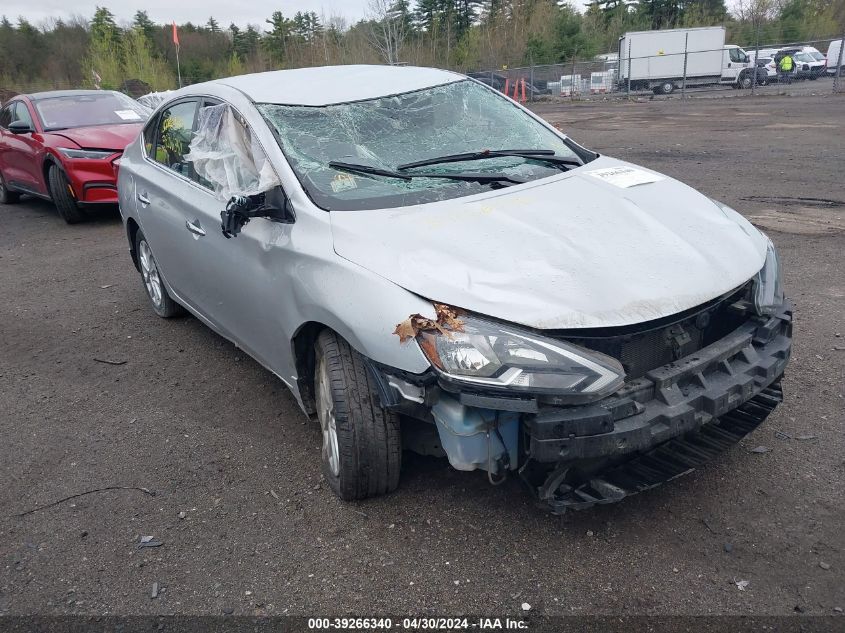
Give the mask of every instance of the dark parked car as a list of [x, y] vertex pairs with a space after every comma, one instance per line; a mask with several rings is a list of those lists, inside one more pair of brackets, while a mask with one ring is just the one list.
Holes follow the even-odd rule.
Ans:
[[15, 203], [23, 193], [53, 201], [62, 217], [70, 224], [84, 220], [83, 209], [88, 206], [117, 203], [116, 172], [118, 162], [127, 144], [136, 138], [150, 111], [124, 94], [111, 91], [89, 90], [45, 92], [15, 96], [0, 109], [0, 204]]

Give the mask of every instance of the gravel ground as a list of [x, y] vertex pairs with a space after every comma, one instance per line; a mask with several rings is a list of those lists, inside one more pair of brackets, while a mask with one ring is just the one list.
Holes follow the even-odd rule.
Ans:
[[[78, 226], [66, 226], [48, 203], [36, 201], [1, 207], [0, 258], [0, 380], [0, 467], [4, 484], [0, 492], [0, 614], [398, 614], [517, 613], [525, 601], [539, 614], [834, 614], [845, 605], [845, 437], [843, 433], [845, 366], [845, 225], [843, 97], [764, 97], [753, 99], [597, 103], [538, 107], [539, 112], [589, 147], [663, 171], [731, 204], [767, 230], [781, 251], [787, 289], [796, 306], [796, 346], [784, 385], [787, 400], [752, 436], [699, 472], [618, 504], [555, 518], [536, 509], [517, 481], [493, 489], [482, 473], [458, 473], [443, 460], [407, 456], [399, 492], [356, 505], [341, 503], [320, 481], [318, 428], [306, 421], [286, 389], [261, 367], [191, 317], [164, 322], [149, 310], [115, 211]], [[71, 495], [114, 486], [127, 488], [99, 491], [36, 510]], [[158, 547], [137, 547], [143, 534], [163, 543]]]

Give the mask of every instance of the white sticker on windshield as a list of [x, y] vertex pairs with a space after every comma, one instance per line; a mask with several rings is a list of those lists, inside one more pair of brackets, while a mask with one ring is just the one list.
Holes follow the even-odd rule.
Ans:
[[605, 168], [587, 172], [588, 174], [614, 185], [622, 188], [626, 188], [642, 184], [657, 182], [664, 179], [665, 177], [642, 170], [625, 166]]
[[136, 112], [132, 110], [116, 110], [115, 112], [121, 119], [126, 120], [140, 120], [141, 116]]

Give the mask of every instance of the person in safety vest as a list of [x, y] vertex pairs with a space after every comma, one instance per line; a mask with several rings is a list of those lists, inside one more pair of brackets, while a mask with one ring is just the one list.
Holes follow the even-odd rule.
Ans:
[[791, 80], [794, 68], [794, 62], [792, 56], [787, 53], [781, 59], [778, 66], [780, 74], [779, 81], [782, 83], [791, 83]]

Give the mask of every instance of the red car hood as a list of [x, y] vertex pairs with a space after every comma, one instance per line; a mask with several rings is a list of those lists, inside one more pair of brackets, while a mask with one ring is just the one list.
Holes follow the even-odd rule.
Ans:
[[66, 129], [48, 133], [68, 139], [86, 149], [110, 149], [121, 151], [138, 136], [142, 127], [142, 123], [123, 124], [92, 126]]

